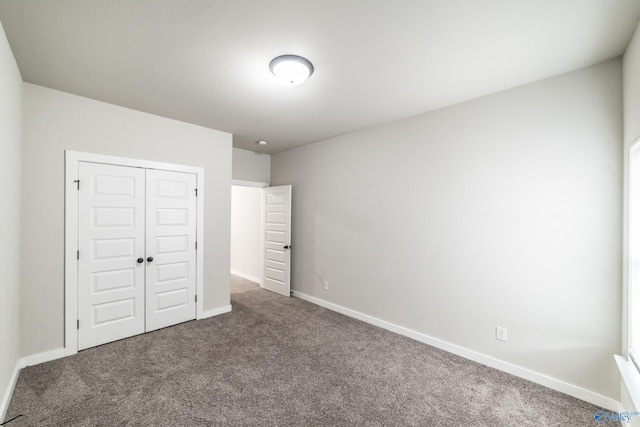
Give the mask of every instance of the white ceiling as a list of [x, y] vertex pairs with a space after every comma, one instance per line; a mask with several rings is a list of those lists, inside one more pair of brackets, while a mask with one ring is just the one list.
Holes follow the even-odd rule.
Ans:
[[[377, 124], [397, 120], [608, 60], [622, 54], [640, 18], [640, 0], [184, 0], [0, 0], [0, 18], [25, 81], [102, 101], [233, 133], [236, 147], [270, 154]], [[273, 57], [289, 53], [304, 56], [315, 65], [315, 72], [307, 82], [297, 87], [280, 87], [270, 75], [268, 64]], [[254, 143], [261, 138], [270, 142], [263, 148]]]

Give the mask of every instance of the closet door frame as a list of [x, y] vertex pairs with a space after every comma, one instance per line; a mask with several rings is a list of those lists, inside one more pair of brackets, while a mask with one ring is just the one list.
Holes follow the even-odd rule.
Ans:
[[196, 237], [197, 244], [196, 259], [196, 292], [198, 296], [196, 307], [196, 320], [204, 317], [203, 294], [204, 226], [204, 168], [198, 167], [128, 158], [65, 150], [65, 232], [64, 249], [65, 257], [64, 261], [65, 269], [64, 276], [65, 298], [64, 318], [65, 328], [65, 356], [78, 353], [78, 264], [77, 260], [78, 240], [78, 174], [79, 162], [87, 162], [180, 172], [195, 174], [197, 178]]

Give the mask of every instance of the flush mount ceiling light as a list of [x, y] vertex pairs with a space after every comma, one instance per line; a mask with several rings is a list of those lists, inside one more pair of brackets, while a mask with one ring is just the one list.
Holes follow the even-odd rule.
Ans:
[[288, 86], [295, 86], [300, 84], [307, 80], [314, 71], [314, 67], [310, 61], [300, 56], [287, 54], [276, 57], [270, 62], [269, 67], [272, 73], [284, 84]]
[[256, 142], [258, 143], [257, 144], [261, 146], [265, 146], [267, 145], [267, 141], [265, 140], [260, 140]]

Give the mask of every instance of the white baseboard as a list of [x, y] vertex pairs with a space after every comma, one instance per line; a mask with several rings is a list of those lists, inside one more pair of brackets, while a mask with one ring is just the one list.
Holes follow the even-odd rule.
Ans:
[[249, 275], [236, 270], [231, 269], [230, 272], [231, 274], [245, 279], [259, 284], [261, 285], [261, 279], [255, 276]]
[[210, 310], [204, 311], [202, 315], [203, 316], [198, 319], [204, 319], [222, 314], [224, 314], [232, 311], [232, 307], [231, 305], [227, 305], [222, 307]]
[[0, 402], [0, 422], [4, 421], [9, 404], [15, 388], [20, 369], [20, 360], [17, 360], [14, 369], [8, 384], [1, 401]]
[[20, 369], [25, 367], [39, 364], [58, 359], [66, 356], [66, 352], [64, 348], [53, 350], [41, 353], [19, 359]]
[[374, 317], [312, 296], [293, 290], [293, 296], [342, 314], [382, 328], [468, 359], [513, 375], [533, 382], [609, 410], [618, 412], [622, 406], [618, 401], [588, 390], [522, 367], [495, 358], [427, 335]]

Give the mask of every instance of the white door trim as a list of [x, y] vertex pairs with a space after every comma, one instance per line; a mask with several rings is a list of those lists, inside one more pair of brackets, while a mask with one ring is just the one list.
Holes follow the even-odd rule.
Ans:
[[249, 181], [232, 179], [231, 184], [233, 186], [240, 186], [249, 187], [264, 188], [269, 187], [270, 184], [265, 182]]
[[196, 234], [198, 245], [196, 256], [196, 290], [198, 297], [196, 308], [196, 319], [204, 318], [203, 292], [204, 276], [203, 272], [204, 250], [204, 169], [200, 167], [189, 166], [136, 159], [65, 150], [65, 261], [65, 322], [65, 355], [71, 355], [78, 352], [78, 334], [77, 330], [78, 310], [78, 276], [77, 261], [78, 239], [78, 203], [77, 182], [79, 162], [89, 162], [182, 172], [197, 174], [197, 189], [198, 187]]

